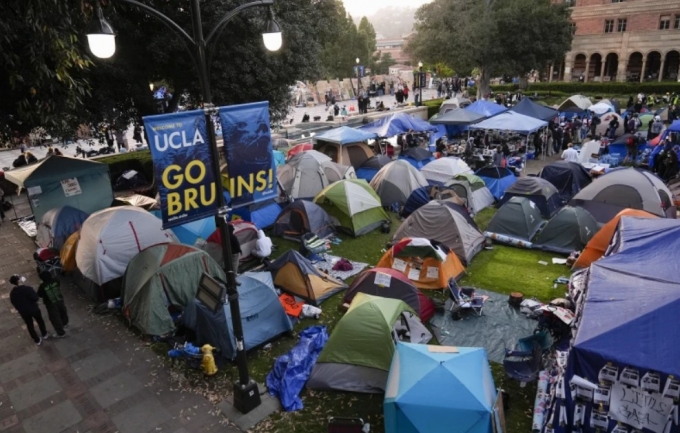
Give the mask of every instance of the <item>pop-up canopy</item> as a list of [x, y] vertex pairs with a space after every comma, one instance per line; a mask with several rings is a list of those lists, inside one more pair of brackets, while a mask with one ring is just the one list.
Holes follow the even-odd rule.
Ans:
[[509, 111], [497, 115], [481, 122], [470, 126], [470, 129], [497, 130], [511, 131], [523, 134], [528, 134], [548, 125], [545, 121], [514, 112]]
[[394, 113], [358, 128], [360, 131], [375, 134], [380, 137], [392, 137], [399, 134], [405, 133], [411, 130], [415, 132], [422, 132], [435, 131], [438, 129], [426, 121], [411, 116], [405, 113]]

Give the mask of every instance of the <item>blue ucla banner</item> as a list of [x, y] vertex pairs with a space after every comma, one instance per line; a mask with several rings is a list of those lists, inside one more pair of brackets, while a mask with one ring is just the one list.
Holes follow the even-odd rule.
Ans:
[[229, 193], [232, 199], [230, 207], [235, 208], [277, 197], [276, 180], [276, 165], [273, 153], [270, 128], [268, 102], [255, 103], [222, 107], [218, 109], [224, 142], [229, 180]]
[[218, 210], [218, 205], [215, 179], [205, 116], [201, 110], [143, 117], [154, 165], [154, 169], [161, 202], [163, 227], [168, 228], [216, 215]]

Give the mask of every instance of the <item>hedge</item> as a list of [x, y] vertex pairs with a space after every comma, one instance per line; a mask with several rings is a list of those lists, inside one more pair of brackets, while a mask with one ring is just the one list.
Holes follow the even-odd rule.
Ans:
[[128, 170], [134, 170], [142, 173], [149, 182], [153, 181], [154, 174], [153, 167], [153, 163], [150, 152], [151, 151], [146, 150], [142, 151], [138, 151], [113, 155], [96, 159], [97, 162], [108, 164], [110, 175], [112, 182], [115, 182], [122, 173]]
[[428, 119], [429, 119], [436, 114], [438, 114], [440, 106], [444, 100], [445, 99], [441, 98], [439, 99], [435, 99], [423, 101], [423, 105], [427, 107], [428, 112], [427, 113]]

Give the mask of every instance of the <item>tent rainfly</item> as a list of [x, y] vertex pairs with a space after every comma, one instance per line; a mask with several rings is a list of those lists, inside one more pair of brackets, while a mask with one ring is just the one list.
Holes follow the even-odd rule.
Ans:
[[372, 133], [380, 137], [392, 137], [399, 134], [405, 133], [411, 130], [415, 132], [431, 132], [436, 131], [436, 127], [421, 119], [416, 118], [405, 113], [394, 113], [381, 118], [375, 121], [362, 126], [358, 129], [363, 132]]
[[534, 246], [544, 250], [562, 254], [568, 254], [574, 251], [581, 251], [595, 234], [598, 230], [598, 225], [594, 218], [584, 209], [576, 207], [566, 206], [559, 211], [544, 227], [534, 240]]
[[557, 190], [550, 182], [542, 178], [536, 177], [522, 177], [507, 189], [499, 203], [500, 206], [513, 197], [526, 197], [536, 204], [542, 215], [546, 218], [552, 217], [562, 205], [561, 199]]
[[548, 123], [542, 120], [538, 119], [514, 112], [509, 111], [497, 115], [493, 117], [478, 123], [470, 125], [470, 129], [487, 130], [493, 130], [512, 131], [526, 135], [531, 133], [543, 127], [547, 126]]
[[542, 224], [541, 214], [538, 208], [532, 201], [527, 198], [521, 197], [513, 197], [498, 210], [489, 223], [485, 234], [493, 238], [493, 235], [499, 235], [525, 243], [530, 242]]
[[443, 157], [431, 162], [421, 169], [421, 172], [425, 179], [432, 184], [442, 185], [451, 180], [456, 176], [462, 174], [473, 174], [473, 172], [465, 161], [456, 157]]
[[319, 193], [313, 201], [320, 206], [330, 215], [339, 221], [339, 228], [354, 236], [360, 236], [380, 227], [383, 222], [389, 219], [382, 207], [380, 198], [365, 180], [361, 179], [356, 180], [345, 180], [332, 184]]
[[536, 103], [529, 98], [525, 97], [517, 104], [508, 111], [514, 112], [528, 116], [537, 119], [548, 121], [558, 116], [558, 111], [556, 110]]
[[388, 164], [381, 169], [370, 182], [370, 186], [374, 189], [380, 198], [383, 206], [390, 206], [396, 203], [400, 205], [404, 204], [415, 189], [427, 186], [428, 182], [418, 170], [406, 161], [402, 160], [397, 160]]

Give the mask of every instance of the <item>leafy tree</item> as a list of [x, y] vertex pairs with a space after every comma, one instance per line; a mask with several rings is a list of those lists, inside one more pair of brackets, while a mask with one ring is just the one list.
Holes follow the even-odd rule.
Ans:
[[457, 71], [469, 71], [477, 67], [479, 71], [478, 97], [489, 93], [489, 82], [492, 77], [507, 73], [523, 77], [532, 70], [543, 68], [551, 62], [563, 57], [570, 48], [572, 36], [569, 27], [569, 10], [564, 3], [554, 4], [549, 0], [508, 0], [493, 2], [486, 0], [436, 0], [419, 8], [416, 17], [415, 34], [405, 48], [412, 56], [431, 63], [441, 62]]
[[389, 74], [389, 68], [397, 63], [392, 56], [391, 53], [386, 53], [378, 52], [376, 56], [374, 57], [375, 61], [375, 74], [380, 75]]

